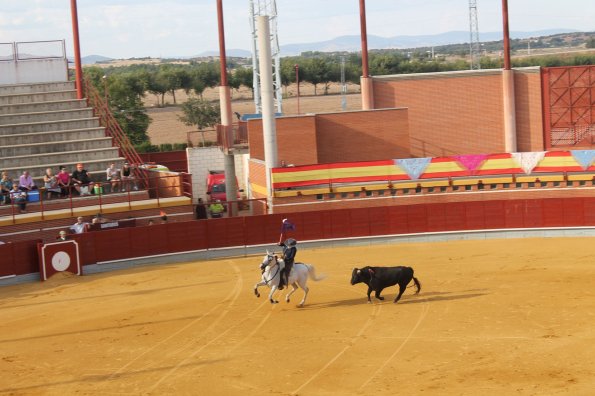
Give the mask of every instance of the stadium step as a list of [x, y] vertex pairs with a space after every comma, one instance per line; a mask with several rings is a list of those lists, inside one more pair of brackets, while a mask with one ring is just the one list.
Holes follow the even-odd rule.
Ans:
[[10, 125], [46, 122], [70, 120], [83, 119], [88, 119], [93, 117], [93, 109], [89, 108], [84, 108], [82, 109], [69, 109], [65, 110], [43, 111], [27, 113], [11, 114], [4, 114], [0, 115], [0, 125]]
[[91, 150], [112, 148], [112, 137], [103, 137], [99, 138], [49, 142], [26, 144], [22, 144], [10, 146], [0, 146], [0, 158], [5, 158], [38, 155], [46, 155], [51, 153], [70, 152]]
[[42, 92], [20, 94], [0, 95], [0, 105], [21, 104], [36, 102], [44, 102], [64, 100], [69, 100], [76, 99], [76, 90], [72, 90], [70, 91], [64, 91]]
[[22, 84], [0, 85], [0, 96], [20, 94], [42, 93], [56, 91], [71, 91], [75, 89], [75, 83], [70, 81], [65, 81], [63, 82], [56, 82], [38, 83]]
[[87, 108], [87, 103], [85, 99], [69, 99], [65, 100], [60, 100], [44, 102], [21, 103], [4, 105], [0, 106], [0, 114], [4, 115], [7, 114], [15, 114], [30, 113], [46, 111], [54, 111]]
[[50, 153], [45, 153], [42, 155], [28, 155], [0, 158], [0, 168], [6, 170], [15, 168], [26, 169], [30, 167], [36, 167], [45, 163], [62, 163], [71, 161], [78, 162], [85, 162], [99, 160], [106, 158], [111, 158], [118, 157], [119, 149], [115, 147], [97, 149], [69, 151]]
[[21, 144], [21, 145], [41, 143], [48, 142], [65, 141], [102, 138], [106, 136], [104, 127], [100, 127], [96, 128], [86, 128], [57, 131], [39, 132], [25, 134], [11, 135], [0, 135], [0, 146], [11, 146]]
[[18, 134], [39, 132], [56, 131], [75, 129], [99, 127], [99, 119], [96, 117], [83, 119], [64, 120], [45, 122], [37, 122], [21, 124], [0, 125], [0, 135]]

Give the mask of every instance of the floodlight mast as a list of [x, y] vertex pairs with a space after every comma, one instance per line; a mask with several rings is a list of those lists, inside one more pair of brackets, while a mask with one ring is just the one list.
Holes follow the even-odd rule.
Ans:
[[282, 104], [282, 88], [281, 79], [280, 50], [277, 29], [277, 13], [276, 0], [249, 0], [250, 10], [250, 21], [252, 40], [253, 83], [254, 94], [255, 112], [261, 114], [262, 112], [262, 104], [260, 80], [259, 51], [258, 41], [259, 39], [259, 33], [257, 27], [257, 17], [262, 16], [269, 16], [269, 26], [271, 45], [271, 62], [273, 66], [273, 73], [274, 95], [275, 106], [278, 113], [283, 113]]
[[470, 40], [470, 66], [471, 70], [477, 70], [481, 69], [480, 59], [481, 55], [481, 50], [479, 38], [478, 27], [477, 0], [469, 0]]

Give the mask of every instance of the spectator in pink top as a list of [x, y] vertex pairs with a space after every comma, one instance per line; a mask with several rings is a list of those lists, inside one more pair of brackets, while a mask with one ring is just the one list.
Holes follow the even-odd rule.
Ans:
[[65, 166], [61, 166], [60, 168], [60, 172], [58, 173], [57, 178], [58, 184], [61, 189], [61, 195], [65, 197], [69, 195], [70, 190], [69, 192], [71, 182], [69, 173]]
[[22, 175], [20, 176], [19, 181], [19, 189], [22, 191], [29, 192], [27, 191], [37, 190], [37, 187], [34, 182], [28, 171], [24, 171]]

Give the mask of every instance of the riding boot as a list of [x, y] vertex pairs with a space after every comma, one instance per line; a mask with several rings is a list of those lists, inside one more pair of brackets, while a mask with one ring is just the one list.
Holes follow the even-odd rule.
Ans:
[[283, 290], [284, 286], [284, 270], [285, 272], [284, 268], [280, 273], [280, 276], [278, 288], [279, 290]]

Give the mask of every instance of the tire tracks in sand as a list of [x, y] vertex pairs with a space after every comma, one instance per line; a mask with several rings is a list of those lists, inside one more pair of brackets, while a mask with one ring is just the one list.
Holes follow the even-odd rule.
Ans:
[[[141, 353], [124, 365], [112, 373], [105, 381], [112, 382], [127, 369], [142, 358], [154, 351], [162, 351], [164, 345], [195, 325], [218, 309], [227, 302], [226, 308], [218, 316], [207, 328], [202, 331], [203, 337], [211, 329], [215, 326], [229, 313], [230, 309], [241, 294], [243, 284], [243, 280], [239, 267], [232, 262], [228, 261], [232, 267], [237, 278], [236, 282], [234, 286], [223, 300], [215, 305], [210, 309], [197, 318], [188, 323], [166, 337]], [[180, 353], [189, 348], [197, 341], [193, 339], [169, 354], [171, 355]], [[158, 363], [152, 362], [148, 364], [142, 364], [140, 369], [146, 369]]]

